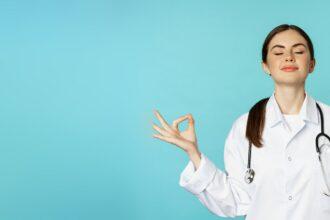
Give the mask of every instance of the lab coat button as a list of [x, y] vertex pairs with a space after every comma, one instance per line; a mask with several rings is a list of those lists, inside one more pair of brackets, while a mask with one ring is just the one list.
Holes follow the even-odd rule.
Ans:
[[292, 200], [292, 196], [289, 196], [288, 199], [291, 200]]
[[288, 161], [292, 161], [292, 159], [289, 155], [288, 160]]

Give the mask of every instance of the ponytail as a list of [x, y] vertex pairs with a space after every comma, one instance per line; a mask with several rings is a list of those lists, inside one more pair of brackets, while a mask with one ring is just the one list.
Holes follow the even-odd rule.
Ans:
[[266, 105], [269, 99], [269, 98], [270, 97], [259, 100], [250, 110], [248, 116], [247, 124], [246, 129], [246, 137], [249, 141], [249, 143], [254, 145], [259, 148], [263, 146], [262, 140], [262, 136], [265, 123], [265, 119]]

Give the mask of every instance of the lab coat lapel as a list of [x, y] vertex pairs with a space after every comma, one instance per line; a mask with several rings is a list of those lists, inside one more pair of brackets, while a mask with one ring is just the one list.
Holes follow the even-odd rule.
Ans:
[[266, 119], [265, 126], [268, 128], [273, 128], [280, 125], [283, 130], [283, 134], [286, 134], [287, 141], [286, 142], [286, 147], [288, 146], [290, 142], [305, 126], [307, 121], [318, 124], [318, 118], [316, 104], [314, 99], [305, 92], [306, 96], [304, 100], [303, 104], [300, 110], [299, 115], [301, 119], [301, 123], [298, 129], [297, 129], [292, 133], [287, 132], [288, 127], [283, 115], [276, 100], [274, 95], [274, 91], [269, 99], [266, 106]]

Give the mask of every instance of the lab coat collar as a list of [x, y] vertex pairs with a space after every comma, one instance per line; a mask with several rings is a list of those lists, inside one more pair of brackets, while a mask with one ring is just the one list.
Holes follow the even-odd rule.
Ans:
[[[275, 92], [274, 90], [266, 105], [266, 126], [268, 127], [272, 127], [279, 123], [280, 122], [285, 122], [284, 117], [275, 98]], [[303, 104], [300, 110], [299, 115], [302, 120], [307, 121], [318, 124], [318, 113], [316, 105], [316, 101], [310, 96], [308, 95], [306, 91], [305, 92], [306, 95]]]

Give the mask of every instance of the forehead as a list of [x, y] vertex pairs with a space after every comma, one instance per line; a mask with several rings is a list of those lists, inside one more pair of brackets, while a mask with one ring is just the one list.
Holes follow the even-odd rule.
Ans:
[[271, 47], [277, 44], [282, 45], [288, 48], [297, 43], [302, 43], [306, 45], [307, 48], [307, 42], [303, 36], [298, 32], [294, 30], [286, 30], [275, 35], [269, 43], [268, 48], [273, 48]]

